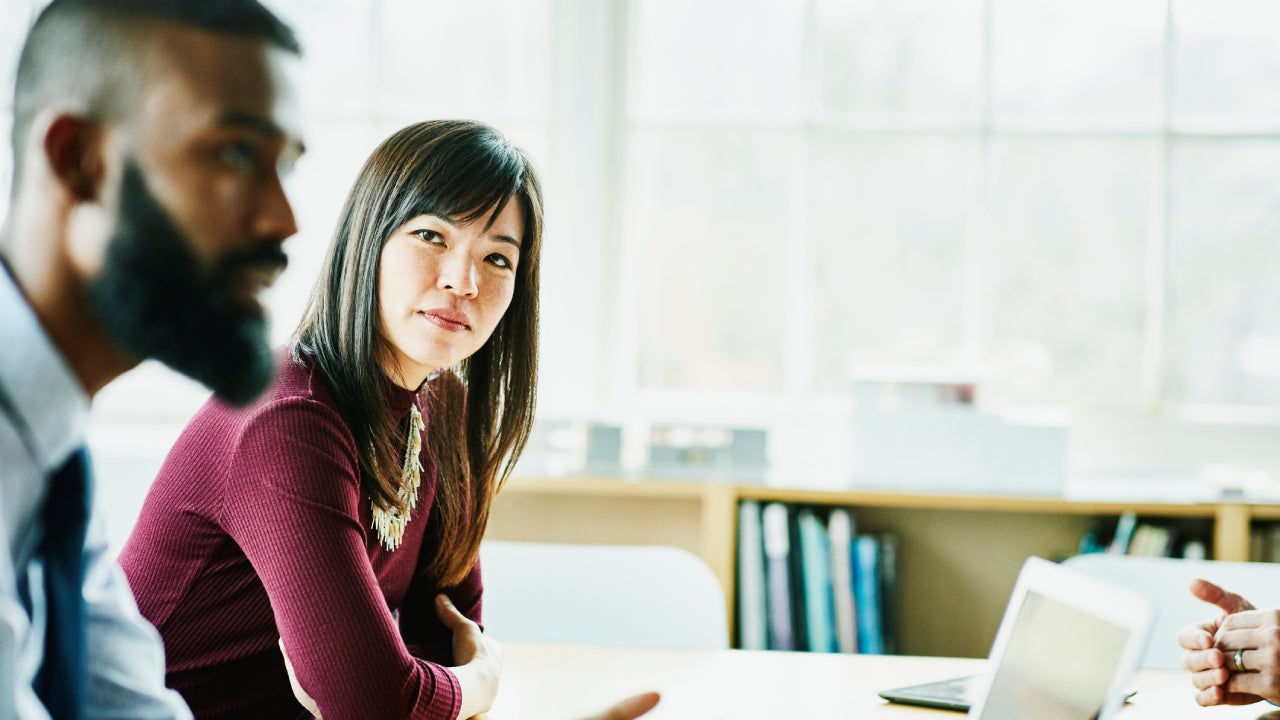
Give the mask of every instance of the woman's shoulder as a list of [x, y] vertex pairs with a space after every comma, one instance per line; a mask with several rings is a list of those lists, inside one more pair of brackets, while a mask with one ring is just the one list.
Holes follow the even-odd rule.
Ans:
[[246, 406], [234, 406], [215, 396], [211, 397], [192, 419], [184, 434], [201, 436], [204, 441], [220, 442], [236, 446], [250, 440], [260, 442], [263, 437], [278, 434], [285, 436], [308, 435], [338, 435], [351, 444], [350, 434], [318, 369], [305, 356], [298, 358], [285, 349], [277, 354], [276, 374], [270, 386], [260, 397]]
[[306, 356], [294, 356], [285, 351], [280, 357], [276, 367], [276, 377], [268, 391], [255, 403], [246, 409], [246, 421], [251, 426], [283, 424], [292, 426], [294, 418], [303, 423], [306, 428], [316, 424], [325, 428], [340, 431], [342, 435], [350, 436], [329, 388], [316, 364]]
[[270, 389], [263, 397], [268, 400], [305, 399], [314, 400], [330, 406], [334, 404], [331, 392], [319, 366], [314, 358], [293, 348], [287, 348], [277, 352], [276, 363], [276, 375]]
[[344, 478], [337, 486], [345, 487], [358, 479], [358, 460], [354, 438], [341, 416], [314, 363], [296, 360], [285, 351], [277, 365], [277, 375], [270, 388], [254, 403], [243, 408], [233, 408], [224, 404], [211, 412], [226, 415], [230, 432], [224, 435], [226, 472], [232, 484], [251, 483], [262, 488], [291, 489], [310, 494], [320, 491], [320, 478]]

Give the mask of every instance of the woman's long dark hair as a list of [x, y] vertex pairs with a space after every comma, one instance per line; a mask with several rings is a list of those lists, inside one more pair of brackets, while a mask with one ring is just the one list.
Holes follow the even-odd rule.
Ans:
[[486, 344], [455, 367], [433, 375], [419, 391], [425, 409], [424, 465], [439, 479], [426, 539], [440, 549], [426, 564], [425, 573], [447, 587], [461, 581], [473, 566], [495, 494], [509, 475], [527, 440], [535, 409], [538, 346], [539, 264], [542, 229], [541, 187], [528, 157], [491, 127], [472, 121], [434, 121], [411, 125], [390, 136], [368, 157], [350, 192], [294, 342], [294, 360], [312, 359], [325, 378], [358, 448], [362, 490], [381, 508], [405, 510], [397, 498], [406, 431], [387, 402], [389, 381], [382, 372], [391, 350], [379, 331], [378, 276], [382, 247], [396, 229], [415, 217], [429, 213], [458, 224], [497, 215], [509, 201], [518, 202], [525, 222], [512, 301]]

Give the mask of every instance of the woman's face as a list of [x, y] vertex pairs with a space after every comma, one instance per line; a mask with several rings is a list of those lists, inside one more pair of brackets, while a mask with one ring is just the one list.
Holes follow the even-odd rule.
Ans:
[[458, 363], [478, 350], [488, 339], [508, 307], [513, 295], [524, 227], [519, 201], [513, 197], [486, 229], [492, 214], [459, 225], [433, 215], [420, 215], [396, 229], [384, 245], [380, 257], [378, 298], [382, 336], [391, 347], [390, 367], [382, 368], [389, 378], [408, 389], [416, 389], [432, 371]]

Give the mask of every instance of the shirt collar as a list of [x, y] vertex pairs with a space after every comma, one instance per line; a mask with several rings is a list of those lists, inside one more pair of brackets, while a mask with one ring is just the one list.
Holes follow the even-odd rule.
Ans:
[[17, 415], [18, 430], [41, 468], [48, 472], [58, 467], [74, 449], [83, 444], [90, 404], [89, 398], [63, 356], [45, 333], [34, 312], [4, 265], [0, 262], [0, 339], [0, 389]]

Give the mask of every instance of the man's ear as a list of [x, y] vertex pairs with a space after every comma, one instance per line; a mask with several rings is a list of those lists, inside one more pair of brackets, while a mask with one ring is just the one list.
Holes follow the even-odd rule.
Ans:
[[104, 173], [102, 126], [98, 123], [79, 116], [64, 113], [54, 117], [47, 127], [43, 139], [43, 150], [51, 171], [71, 196], [81, 201], [96, 200], [102, 188]]

